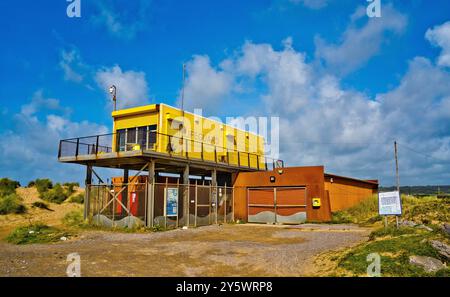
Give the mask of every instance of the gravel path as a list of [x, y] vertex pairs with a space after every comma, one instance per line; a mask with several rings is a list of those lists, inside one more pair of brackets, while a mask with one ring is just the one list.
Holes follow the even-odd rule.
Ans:
[[350, 225], [340, 225], [308, 224], [296, 226], [246, 225], [235, 225], [210, 226], [186, 230], [180, 229], [166, 232], [137, 234], [112, 232], [83, 232], [75, 239], [55, 244], [40, 244], [20, 246], [11, 245], [3, 242], [0, 243], [0, 276], [64, 276], [68, 264], [66, 260], [68, 253], [78, 253], [81, 258], [81, 275], [86, 276], [298, 276], [315, 274], [318, 270], [314, 263], [314, 257], [323, 252], [351, 246], [366, 240], [370, 230]]

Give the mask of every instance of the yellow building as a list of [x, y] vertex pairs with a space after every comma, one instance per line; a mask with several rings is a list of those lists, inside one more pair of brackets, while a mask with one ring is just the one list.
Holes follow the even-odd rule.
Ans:
[[214, 120], [191, 113], [163, 104], [154, 104], [111, 112], [114, 120], [112, 146], [112, 152], [145, 151], [150, 151], [180, 157], [222, 163], [230, 165], [255, 169], [266, 169], [267, 160], [264, 155], [264, 138], [253, 133], [235, 128]]

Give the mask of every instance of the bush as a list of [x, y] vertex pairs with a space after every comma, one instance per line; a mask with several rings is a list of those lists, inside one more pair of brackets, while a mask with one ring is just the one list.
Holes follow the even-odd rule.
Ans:
[[82, 204], [84, 203], [84, 195], [83, 193], [79, 193], [79, 194], [72, 196], [69, 200], [69, 202], [73, 203], [77, 203]]
[[40, 197], [44, 200], [54, 203], [60, 204], [65, 201], [68, 197], [68, 194], [60, 184], [56, 184], [53, 188], [48, 190], [40, 195]]
[[34, 182], [38, 192], [39, 192], [40, 195], [42, 195], [50, 189], [54, 188], [53, 187], [53, 184], [51, 180], [47, 178], [45, 179], [36, 179]]
[[23, 213], [26, 211], [26, 207], [21, 203], [21, 199], [17, 194], [13, 193], [5, 196], [0, 196], [0, 214], [4, 215], [5, 214], [12, 214], [10, 213], [19, 214]]
[[35, 187], [36, 183], [35, 185], [35, 181], [30, 181], [27, 186], [28, 188]]
[[39, 201], [36, 201], [32, 203], [32, 206], [38, 208], [44, 209], [52, 211], [52, 209], [50, 209], [47, 203]]
[[68, 193], [69, 196], [73, 194], [75, 191], [75, 187], [79, 187], [79, 183], [75, 182], [70, 182], [72, 183], [67, 182], [63, 184], [63, 185], [66, 189]]
[[4, 196], [12, 194], [16, 193], [15, 192], [16, 188], [20, 187], [20, 183], [16, 181], [11, 180], [7, 178], [1, 178], [0, 181], [0, 196]]
[[65, 225], [75, 227], [81, 227], [86, 225], [85, 221], [84, 220], [82, 211], [72, 211], [68, 213], [63, 217], [62, 221]]
[[44, 243], [57, 242], [61, 240], [61, 237], [69, 237], [69, 233], [65, 232], [53, 227], [51, 227], [41, 223], [37, 223], [32, 225], [20, 227], [15, 229], [6, 239], [9, 242], [15, 244], [23, 244]]

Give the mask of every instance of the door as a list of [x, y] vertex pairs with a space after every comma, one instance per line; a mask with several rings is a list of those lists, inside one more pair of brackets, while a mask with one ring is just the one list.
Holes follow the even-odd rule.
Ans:
[[302, 223], [306, 221], [306, 187], [271, 187], [269, 188], [254, 188], [248, 189], [248, 222], [259, 223], [271, 223], [294, 224]]

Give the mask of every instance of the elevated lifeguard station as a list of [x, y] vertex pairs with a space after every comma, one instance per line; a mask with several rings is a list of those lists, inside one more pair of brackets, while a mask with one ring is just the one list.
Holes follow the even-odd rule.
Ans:
[[[163, 104], [154, 104], [134, 108], [112, 111], [114, 133], [61, 140], [59, 144], [58, 161], [66, 163], [74, 163], [86, 166], [85, 218], [103, 225], [118, 226], [145, 225], [151, 227], [156, 224], [197, 225], [200, 221], [205, 224], [233, 219], [233, 177], [237, 172], [263, 171], [283, 166], [283, 162], [266, 157], [264, 153], [264, 138], [253, 133], [235, 128], [216, 121]], [[113, 179], [113, 184], [108, 184], [95, 172], [95, 167], [123, 169], [123, 177]], [[129, 170], [139, 171], [133, 177], [129, 177]], [[94, 174], [99, 180], [99, 184], [92, 184]], [[163, 177], [158, 173], [172, 173], [171, 177]]]

